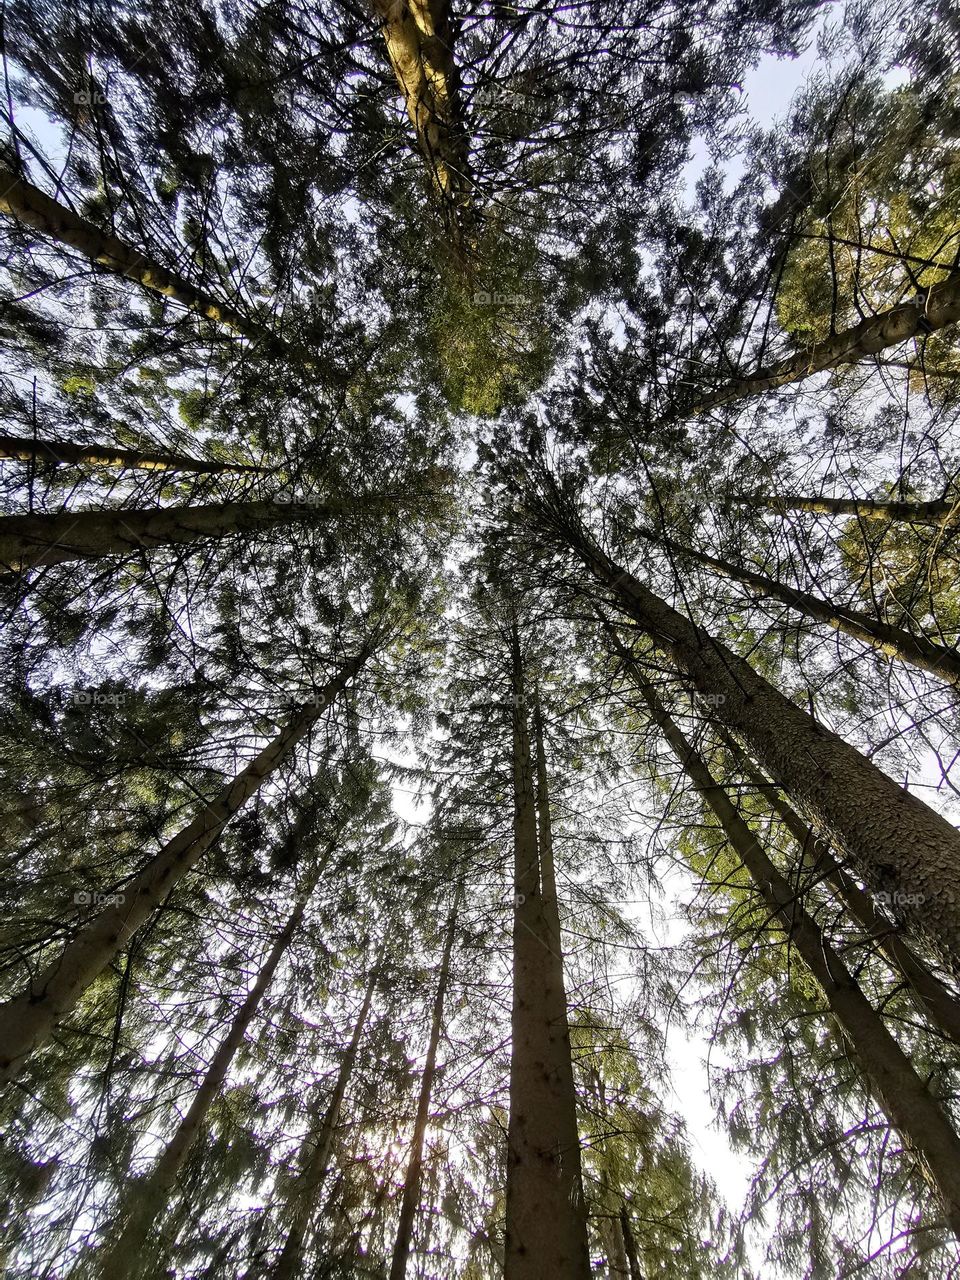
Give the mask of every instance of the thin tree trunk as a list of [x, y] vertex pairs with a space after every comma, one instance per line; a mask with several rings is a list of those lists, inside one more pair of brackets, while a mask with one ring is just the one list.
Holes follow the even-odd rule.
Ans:
[[374, 0], [374, 8], [381, 21], [387, 52], [435, 192], [442, 206], [449, 231], [459, 239], [460, 220], [470, 201], [468, 143], [463, 121], [459, 72], [454, 56], [454, 39], [448, 0]]
[[83, 445], [60, 440], [43, 440], [27, 437], [0, 435], [0, 459], [9, 459], [39, 463], [65, 464], [140, 470], [170, 470], [204, 474], [262, 473], [264, 469], [254, 465], [198, 459], [165, 452], [147, 452], [123, 449], [110, 445]]
[[0, 1007], [0, 1085], [16, 1077], [29, 1053], [47, 1041], [58, 1022], [73, 1009], [87, 988], [125, 947], [135, 931], [149, 918], [171, 890], [198, 862], [231, 818], [292, 753], [325, 708], [345, 689], [369, 657], [372, 647], [368, 641], [357, 655], [345, 661], [314, 700], [294, 713], [278, 736], [226, 785], [195, 819], [164, 845], [137, 876], [110, 897], [117, 899], [84, 924], [58, 957], [31, 981], [24, 992]]
[[960, 968], [960, 832], [875, 766], [859, 752], [792, 702], [732, 650], [660, 599], [614, 562], [597, 545], [559, 497], [533, 508], [545, 529], [576, 552], [599, 581], [612, 592], [619, 605], [660, 648], [665, 649], [704, 700], [709, 718], [729, 729], [816, 827], [819, 834], [841, 852], [872, 891], [900, 893], [906, 917], [919, 935], [927, 939], [950, 968]]
[[643, 1276], [641, 1271], [638, 1252], [626, 1205], [621, 1208], [620, 1218], [625, 1250], [627, 1255], [630, 1271], [630, 1280], [643, 1280]]
[[282, 350], [309, 364], [310, 360], [305, 353], [287, 343], [256, 321], [227, 304], [216, 300], [202, 289], [163, 267], [115, 236], [75, 213], [5, 167], [0, 166], [0, 211], [47, 237], [76, 250], [94, 262], [123, 277], [136, 281], [149, 290], [169, 298], [189, 309], [248, 338]]
[[664, 708], [651, 684], [632, 661], [630, 671], [652, 715], [698, 793], [714, 812], [727, 839], [736, 852], [769, 909], [820, 986], [840, 1028], [853, 1049], [869, 1086], [888, 1118], [917, 1157], [927, 1181], [936, 1189], [954, 1234], [960, 1237], [960, 1140], [943, 1110], [924, 1086], [910, 1062], [818, 926], [798, 902], [794, 890], [767, 855], [723, 789]]
[[450, 912], [443, 950], [438, 984], [434, 1004], [428, 1050], [422, 1077], [411, 1145], [411, 1151], [404, 1182], [398, 1228], [393, 1251], [389, 1280], [405, 1280], [408, 1259], [421, 1186], [423, 1148], [430, 1109], [436, 1069], [436, 1060], [442, 1027], [443, 1015], [462, 888], [458, 885]]
[[960, 500], [936, 500], [917, 502], [908, 502], [858, 498], [810, 497], [789, 493], [782, 495], [763, 494], [755, 495], [728, 494], [724, 500], [757, 508], [763, 507], [782, 514], [791, 511], [803, 511], [824, 514], [883, 519], [895, 522], [952, 526], [960, 523]]
[[827, 845], [817, 839], [813, 830], [785, 800], [776, 784], [770, 782], [755, 767], [736, 742], [722, 728], [718, 733], [724, 744], [734, 757], [737, 769], [760, 793], [783, 823], [800, 849], [803, 860], [816, 871], [826, 877], [855, 920], [859, 923], [895, 972], [905, 980], [920, 1008], [946, 1037], [960, 1045], [960, 1001], [930, 970], [916, 955], [901, 935], [900, 929], [881, 912], [870, 897], [838, 862]]
[[953, 685], [960, 685], [960, 653], [843, 605], [838, 605], [787, 585], [761, 574], [678, 543], [666, 536], [642, 529], [636, 529], [640, 536], [677, 555], [686, 557], [721, 575], [740, 582], [809, 616], [849, 635], [884, 653], [922, 669]]
[[525, 688], [518, 633], [514, 624], [512, 643], [514, 709], [513, 740], [515, 895], [513, 939], [514, 973], [506, 1202], [505, 1280], [588, 1280], [590, 1269], [573, 1076], [561, 955], [551, 947], [541, 896], [537, 808], [526, 711]]
[[805, 379], [813, 374], [855, 362], [916, 337], [925, 335], [960, 320], [960, 272], [955, 272], [929, 289], [923, 301], [902, 303], [769, 366], [761, 368], [743, 378], [732, 379], [687, 408], [681, 408], [675, 416], [680, 419], [700, 415], [727, 404]]
[[363, 1001], [353, 1029], [351, 1039], [341, 1061], [334, 1089], [318, 1126], [313, 1127], [305, 1146], [302, 1165], [291, 1194], [290, 1224], [282, 1251], [271, 1273], [275, 1280], [293, 1280], [303, 1274], [304, 1243], [311, 1214], [328, 1168], [332, 1146], [344, 1099], [355, 1064], [360, 1042], [379, 978], [381, 965], [378, 960], [370, 973]]

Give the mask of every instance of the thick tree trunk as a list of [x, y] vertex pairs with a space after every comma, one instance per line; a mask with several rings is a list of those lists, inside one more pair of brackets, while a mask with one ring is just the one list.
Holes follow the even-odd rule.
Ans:
[[960, 1045], [960, 1001], [917, 956], [902, 936], [900, 930], [875, 904], [873, 900], [838, 862], [829, 847], [817, 838], [813, 830], [785, 800], [776, 784], [769, 782], [725, 731], [719, 730], [721, 740], [734, 757], [737, 769], [763, 797], [790, 833], [800, 850], [803, 861], [827, 879], [852, 916], [861, 926], [894, 971], [906, 982], [920, 1008], [946, 1037]]
[[703, 414], [724, 405], [761, 394], [769, 390], [800, 381], [814, 374], [855, 362], [916, 337], [925, 335], [960, 320], [960, 271], [927, 290], [925, 300], [900, 304], [811, 346], [804, 350], [742, 378], [731, 380], [675, 415], [679, 419]]
[[960, 653], [843, 605], [838, 605], [787, 585], [761, 574], [678, 543], [666, 536], [637, 528], [638, 535], [677, 555], [686, 557], [721, 575], [742, 583], [816, 620], [843, 632], [884, 653], [922, 669], [953, 685], [960, 685]]
[[824, 514], [883, 519], [895, 522], [952, 526], [960, 523], [960, 502], [949, 500], [938, 500], [918, 502], [908, 502], [855, 498], [806, 497], [796, 494], [772, 495], [749, 495], [727, 494], [725, 500], [757, 508], [763, 507], [782, 514], [791, 511], [803, 511]]
[[0, 458], [40, 463], [83, 465], [124, 469], [155, 470], [170, 470], [204, 474], [262, 473], [263, 468], [253, 465], [212, 461], [163, 452], [146, 452], [122, 449], [109, 445], [82, 445], [60, 440], [40, 440], [29, 437], [0, 435]]
[[470, 202], [468, 139], [463, 124], [459, 71], [453, 54], [454, 40], [448, 0], [374, 0], [374, 8], [380, 19], [387, 52], [436, 195], [439, 200], [450, 231], [457, 236], [458, 220]]
[[428, 1050], [422, 1077], [412, 1138], [410, 1157], [405, 1176], [398, 1227], [393, 1251], [389, 1280], [405, 1280], [407, 1266], [421, 1185], [423, 1149], [429, 1116], [436, 1069], [436, 1061], [443, 1021], [444, 1004], [447, 990], [461, 894], [459, 885], [451, 909], [444, 943], [438, 984], [434, 1002]]
[[250, 339], [287, 353], [307, 364], [312, 360], [305, 352], [288, 344], [257, 322], [228, 304], [218, 301], [202, 289], [158, 264], [131, 246], [60, 204], [42, 191], [0, 165], [0, 211], [47, 237], [76, 250], [94, 262], [121, 276], [135, 281], [151, 291], [169, 298], [189, 309]]
[[505, 1280], [587, 1280], [590, 1270], [574, 1085], [561, 955], [552, 948], [541, 897], [537, 811], [519, 639], [514, 627], [512, 646], [514, 707], [513, 738], [515, 893], [513, 940], [514, 974], [506, 1200]]
[[304, 1145], [301, 1167], [292, 1191], [289, 1213], [290, 1224], [282, 1251], [271, 1272], [273, 1280], [293, 1280], [303, 1274], [304, 1243], [311, 1215], [316, 1205], [316, 1200], [328, 1168], [333, 1142], [346, 1092], [355, 1064], [360, 1043], [380, 974], [379, 961], [370, 973], [361, 1008], [355, 1022], [350, 1042], [342, 1058], [333, 1092], [325, 1109]]
[[940, 1106], [924, 1086], [910, 1062], [811, 917], [798, 902], [794, 890], [767, 855], [722, 787], [715, 782], [704, 762], [663, 707], [651, 685], [634, 663], [630, 671], [652, 715], [699, 794], [714, 812], [728, 840], [754, 882], [765, 903], [816, 980], [845, 1037], [853, 1048], [870, 1089], [889, 1119], [916, 1156], [926, 1178], [938, 1192], [954, 1235], [960, 1236], [960, 1139]]
[[165, 844], [136, 877], [109, 896], [116, 900], [83, 925], [57, 958], [32, 980], [24, 992], [0, 1007], [0, 1084], [16, 1077], [29, 1053], [47, 1041], [57, 1023], [73, 1009], [89, 985], [98, 977], [187, 872], [193, 868], [231, 818], [292, 753], [325, 708], [344, 690], [370, 656], [369, 643], [354, 657], [346, 660], [311, 703], [295, 712], [279, 735], [218, 794], [191, 823]]
[[818, 830], [856, 869], [858, 876], [875, 892], [896, 893], [913, 930], [929, 941], [949, 967], [960, 970], [960, 832], [872, 764], [861, 753], [789, 700], [732, 650], [678, 612], [609, 559], [571, 515], [554, 511], [548, 518], [552, 537], [564, 539], [656, 645], [670, 653], [678, 668], [703, 698], [709, 718], [729, 729]]
[[539, 860], [542, 907], [549, 945], [555, 956], [562, 958], [562, 946], [552, 833], [541, 704], [538, 693], [534, 699], [533, 716], [535, 740], [536, 787], [539, 848]]

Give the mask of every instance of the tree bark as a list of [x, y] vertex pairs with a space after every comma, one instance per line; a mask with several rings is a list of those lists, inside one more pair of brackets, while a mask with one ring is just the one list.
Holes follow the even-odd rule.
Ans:
[[782, 495], [765, 494], [755, 495], [727, 494], [724, 500], [753, 507], [764, 507], [781, 514], [791, 511], [803, 511], [824, 514], [884, 519], [894, 522], [951, 526], [960, 523], [960, 501], [942, 500], [907, 502], [857, 498], [809, 497], [791, 493]]
[[459, 221], [470, 201], [468, 140], [463, 124], [459, 71], [454, 56], [454, 39], [448, 0], [374, 0], [374, 8], [380, 19], [388, 56], [421, 152], [429, 172], [434, 193], [440, 203], [449, 232], [460, 242]]
[[677, 555], [686, 557], [721, 575], [742, 583], [811, 617], [861, 641], [886, 654], [918, 667], [955, 686], [960, 684], [960, 653], [844, 605], [838, 605], [755, 572], [676, 542], [668, 536], [637, 528], [638, 535]]
[[313, 357], [292, 346], [253, 319], [227, 304], [216, 300], [202, 289], [163, 267], [117, 237], [78, 215], [5, 167], [0, 166], [0, 213], [6, 214], [52, 240], [73, 248], [94, 262], [123, 277], [134, 280], [149, 290], [169, 298], [187, 308], [250, 339], [282, 351], [310, 366]]
[[610, 559], [593, 540], [560, 497], [531, 508], [545, 533], [569, 546], [657, 646], [667, 651], [704, 701], [709, 718], [729, 729], [831, 845], [853, 864], [860, 878], [875, 892], [897, 893], [911, 927], [930, 943], [950, 969], [960, 970], [960, 833], [944, 819], [878, 769], [858, 751], [788, 699], [728, 647], [666, 603]]
[[559, 907], [554, 858], [541, 703], [538, 692], [534, 698], [533, 714], [535, 750], [537, 814], [541, 900], [548, 943], [554, 955], [562, 959], [562, 944], [559, 915]]
[[438, 984], [434, 1004], [427, 1056], [422, 1077], [412, 1138], [410, 1157], [405, 1176], [398, 1227], [392, 1257], [389, 1280], [405, 1280], [408, 1259], [421, 1186], [423, 1147], [429, 1117], [443, 1015], [462, 888], [458, 885], [450, 912], [443, 950]]
[[292, 753], [325, 708], [347, 687], [373, 651], [369, 641], [357, 655], [345, 661], [312, 702], [296, 710], [280, 733], [189, 824], [163, 846], [138, 875], [110, 897], [121, 899], [103, 908], [68, 942], [60, 956], [32, 980], [25, 991], [0, 1007], [0, 1085], [16, 1077], [29, 1054], [48, 1040], [58, 1022], [72, 1010], [90, 984], [97, 978], [176, 885], [198, 862], [231, 818]]
[[621, 1208], [620, 1218], [625, 1250], [627, 1255], [630, 1271], [630, 1280], [643, 1280], [637, 1248], [626, 1205]]
[[769, 390], [800, 381], [816, 373], [853, 363], [911, 339], [935, 331], [960, 320], [960, 272], [955, 272], [929, 289], [921, 301], [900, 304], [771, 365], [757, 369], [752, 375], [730, 380], [688, 407], [679, 409], [675, 417], [681, 419], [700, 415], [730, 403], [759, 395]]
[[816, 838], [815, 832], [786, 801], [777, 787], [759, 772], [729, 734], [720, 729], [719, 736], [736, 761], [737, 769], [765, 799], [790, 833], [800, 850], [802, 859], [816, 871], [826, 877], [852, 916], [861, 926], [894, 971], [904, 979], [921, 1010], [946, 1037], [960, 1045], [960, 1001], [914, 952], [902, 936], [899, 928], [875, 904], [873, 900], [838, 862], [828, 846]]
[[360, 1043], [380, 974], [379, 960], [370, 973], [363, 1001], [352, 1032], [351, 1039], [341, 1061], [334, 1089], [318, 1125], [312, 1126], [311, 1133], [304, 1146], [301, 1168], [292, 1191], [289, 1228], [282, 1251], [271, 1273], [275, 1280], [293, 1280], [303, 1274], [304, 1243], [311, 1214], [328, 1168], [332, 1146], [344, 1098], [353, 1072]]
[[552, 948], [542, 903], [537, 808], [527, 720], [524, 674], [518, 634], [514, 623], [512, 642], [514, 708], [512, 761], [514, 792], [515, 901], [513, 936], [514, 974], [506, 1200], [505, 1280], [587, 1280], [590, 1270], [574, 1084], [561, 955]]
[[924, 1086], [908, 1059], [823, 934], [798, 901], [793, 888], [769, 858], [722, 787], [712, 778], [707, 766], [666, 711], [649, 682], [636, 665], [631, 663], [631, 674], [650, 711], [698, 793], [715, 814], [726, 837], [750, 875], [767, 906], [818, 983], [842, 1031], [855, 1053], [870, 1089], [890, 1121], [917, 1158], [925, 1176], [942, 1201], [952, 1232], [960, 1238], [960, 1140], [944, 1111]]
[[205, 460], [164, 452], [145, 452], [118, 448], [111, 445], [84, 445], [58, 440], [40, 440], [29, 437], [0, 435], [0, 459], [11, 459], [36, 463], [66, 464], [141, 470], [170, 470], [204, 474], [262, 473], [264, 468], [253, 465]]

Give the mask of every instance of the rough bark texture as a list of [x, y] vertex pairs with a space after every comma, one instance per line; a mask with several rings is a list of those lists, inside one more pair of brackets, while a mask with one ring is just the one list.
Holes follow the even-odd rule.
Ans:
[[360, 1011], [355, 1022], [350, 1042], [342, 1057], [334, 1089], [327, 1105], [305, 1144], [300, 1171], [291, 1192], [290, 1224], [282, 1251], [272, 1270], [273, 1280], [293, 1280], [303, 1274], [304, 1243], [311, 1214], [328, 1168], [332, 1146], [343, 1102], [354, 1068], [360, 1043], [380, 974], [379, 963], [371, 970]]
[[145, 452], [121, 449], [110, 445], [84, 445], [58, 440], [42, 440], [0, 434], [0, 458], [43, 463], [84, 465], [125, 469], [182, 471], [204, 474], [260, 473], [263, 469], [253, 465], [212, 461], [163, 452]]
[[904, 303], [884, 311], [783, 360], [761, 369], [746, 377], [731, 380], [680, 413], [680, 417], [696, 416], [735, 401], [758, 395], [787, 384], [800, 381], [816, 373], [857, 361], [909, 340], [937, 330], [960, 320], [960, 271], [926, 291], [926, 297], [917, 302]]
[[582, 529], [568, 521], [562, 535], [654, 643], [670, 653], [677, 666], [704, 699], [708, 717], [730, 730], [822, 835], [848, 860], [871, 890], [898, 895], [906, 919], [952, 969], [960, 969], [960, 832], [877, 768], [858, 751], [789, 700], [733, 651], [664, 602], [611, 560]]
[[536, 800], [519, 641], [515, 630], [513, 640], [514, 703], [513, 738], [515, 892], [513, 940], [514, 973], [506, 1202], [505, 1280], [587, 1280], [590, 1270], [574, 1086], [561, 955], [552, 948], [542, 904]]
[[661, 729], [697, 791], [714, 812], [728, 840], [752, 878], [765, 903], [817, 981], [841, 1029], [853, 1049], [873, 1095], [919, 1161], [926, 1178], [938, 1192], [954, 1235], [960, 1236], [960, 1140], [943, 1110], [924, 1086], [910, 1062], [811, 917], [799, 903], [791, 885], [777, 869], [737, 811], [724, 789], [715, 782], [705, 763], [667, 713], [649, 682], [633, 663], [630, 670], [657, 726]]
[[908, 502], [845, 498], [807, 497], [796, 494], [748, 496], [729, 494], [727, 501], [755, 507], [764, 507], [780, 513], [791, 511], [805, 511], [814, 513], [884, 519], [896, 522], [952, 526], [960, 522], [960, 503], [949, 500], [940, 500], [920, 502]]
[[169, 298], [189, 309], [250, 339], [284, 351], [309, 364], [311, 359], [297, 348], [291, 346], [249, 317], [227, 304], [217, 300], [200, 288], [158, 264], [117, 237], [78, 215], [8, 169], [0, 166], [0, 212], [12, 217], [43, 235], [76, 250], [94, 262], [159, 294]]
[[960, 685], [960, 653], [846, 606], [838, 605], [787, 585], [761, 574], [678, 543], [666, 536], [639, 529], [636, 533], [676, 555], [686, 557], [721, 575], [740, 582], [809, 616], [849, 635], [888, 655], [918, 667], [953, 685]]
[[771, 808], [784, 824], [799, 847], [803, 861], [831, 884], [840, 899], [896, 973], [901, 976], [913, 994], [920, 1008], [945, 1035], [960, 1045], [960, 1001], [915, 953], [902, 936], [901, 930], [877, 907], [873, 900], [838, 862], [829, 847], [817, 839], [812, 829], [785, 800], [777, 787], [760, 774], [729, 735], [720, 730], [721, 739], [734, 756], [738, 770], [765, 799]]
[[455, 234], [470, 199], [468, 143], [462, 120], [460, 77], [453, 51], [454, 42], [448, 0], [374, 0], [374, 8], [380, 19], [387, 52], [434, 189], [449, 229]]
[[461, 892], [458, 886], [451, 909], [445, 937], [437, 989], [434, 1001], [428, 1050], [423, 1072], [411, 1144], [410, 1156], [405, 1176], [398, 1226], [393, 1250], [389, 1280], [405, 1280], [407, 1266], [421, 1185], [423, 1148], [430, 1111], [432, 1092], [436, 1071], [436, 1061], [443, 1021], [444, 1004], [449, 981], [451, 958], [455, 936]]
[[295, 712], [279, 735], [219, 793], [203, 810], [153, 857], [140, 874], [111, 896], [123, 899], [107, 906], [81, 928], [59, 957], [34, 978], [24, 992], [0, 1007], [0, 1084], [16, 1077], [28, 1055], [48, 1039], [57, 1023], [71, 1011], [86, 990], [160, 904], [176, 883], [197, 863], [229, 821], [291, 753], [322, 712], [352, 680], [369, 656], [370, 649], [367, 645], [356, 656], [346, 661], [311, 703]]

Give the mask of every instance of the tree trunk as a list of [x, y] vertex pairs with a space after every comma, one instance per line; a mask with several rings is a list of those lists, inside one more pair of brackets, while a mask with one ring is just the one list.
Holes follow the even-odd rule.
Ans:
[[470, 201], [468, 140], [463, 124], [459, 71], [453, 54], [454, 40], [448, 0], [374, 0], [374, 9], [380, 19], [388, 56], [445, 220], [449, 232], [459, 242], [461, 230], [460, 221]]
[[700, 415], [732, 402], [761, 394], [769, 390], [800, 381], [816, 373], [852, 363], [919, 336], [925, 335], [960, 320], [960, 272], [955, 272], [928, 290], [923, 301], [902, 303], [865, 320], [804, 350], [744, 377], [730, 380], [696, 402], [672, 416], [678, 419]]
[[960, 969], [960, 834], [948, 822], [884, 774], [854, 748], [788, 699], [732, 650], [678, 612], [610, 560], [559, 499], [539, 509], [554, 539], [562, 538], [618, 600], [620, 606], [661, 649], [665, 649], [704, 700], [709, 718], [729, 729], [816, 827], [819, 834], [851, 861], [861, 879], [875, 891], [897, 893], [911, 926], [935, 948], [949, 968]]
[[927, 1180], [937, 1190], [953, 1233], [960, 1238], [960, 1140], [943, 1110], [924, 1086], [910, 1062], [815, 923], [799, 903], [794, 890], [767, 855], [727, 795], [664, 708], [651, 685], [632, 661], [630, 671], [651, 713], [699, 794], [715, 814], [725, 835], [754, 882], [765, 903], [820, 986], [840, 1028], [853, 1049], [872, 1092], [889, 1119], [916, 1156]]
[[827, 624], [889, 655], [918, 667], [953, 685], [960, 685], [960, 653], [843, 605], [838, 605], [755, 572], [678, 543], [666, 536], [637, 528], [640, 536], [679, 556], [684, 556], [724, 576], [743, 583], [772, 598], [778, 600], [816, 620]]
[[341, 1061], [334, 1090], [318, 1125], [311, 1127], [311, 1133], [304, 1145], [302, 1164], [291, 1195], [290, 1224], [282, 1251], [271, 1273], [275, 1280], [291, 1280], [302, 1275], [304, 1243], [311, 1214], [328, 1168], [332, 1146], [345, 1094], [351, 1078], [364, 1028], [379, 978], [381, 966], [379, 960], [370, 973], [363, 1001], [353, 1029], [351, 1039]]
[[639, 1256], [626, 1205], [621, 1208], [620, 1218], [625, 1250], [627, 1255], [630, 1271], [630, 1280], [643, 1280], [642, 1272], [640, 1267]]
[[47, 237], [76, 250], [94, 262], [123, 277], [134, 280], [149, 290], [169, 298], [189, 309], [246, 337], [287, 353], [309, 365], [307, 353], [289, 345], [256, 321], [227, 304], [216, 300], [200, 288], [155, 262], [117, 237], [78, 215], [5, 167], [0, 166], [0, 211]]
[[538, 693], [534, 701], [533, 716], [535, 739], [536, 784], [541, 900], [548, 942], [553, 954], [562, 959], [562, 947], [553, 845], [541, 704]]
[[220, 792], [193, 821], [167, 842], [138, 875], [109, 897], [117, 899], [84, 924], [58, 957], [31, 981], [24, 992], [0, 1007], [0, 1085], [16, 1077], [29, 1053], [47, 1041], [57, 1023], [73, 1009], [89, 985], [98, 977], [185, 874], [193, 868], [233, 816], [292, 753], [325, 708], [342, 692], [368, 659], [372, 647], [368, 642], [355, 657], [346, 660], [313, 701], [295, 712], [277, 737]]
[[445, 998], [449, 980], [450, 965], [462, 888], [458, 885], [450, 912], [442, 956], [438, 985], [434, 1003], [428, 1050], [422, 1078], [412, 1139], [410, 1157], [405, 1176], [398, 1227], [392, 1257], [389, 1280], [405, 1280], [407, 1265], [421, 1184], [423, 1150], [436, 1070], [436, 1060], [442, 1027]]
[[960, 1001], [915, 954], [901, 935], [900, 929], [875, 905], [873, 900], [838, 862], [827, 845], [817, 839], [813, 830], [785, 800], [776, 785], [768, 781], [727, 733], [720, 729], [719, 734], [724, 744], [734, 757], [737, 769], [765, 799], [797, 843], [804, 861], [828, 880], [853, 917], [862, 927], [895, 972], [905, 980], [921, 1010], [946, 1037], [960, 1045]]
[[0, 435], [0, 459], [12, 459], [37, 463], [70, 464], [127, 469], [152, 470], [170, 470], [204, 474], [262, 473], [264, 468], [253, 465], [197, 459], [165, 452], [143, 452], [118, 448], [111, 445], [84, 445], [58, 440], [40, 440], [29, 437]]
[[770, 495], [747, 495], [728, 494], [724, 500], [753, 507], [764, 507], [782, 514], [791, 511], [804, 511], [825, 514], [884, 519], [896, 522], [950, 526], [960, 523], [960, 502], [953, 500], [939, 500], [916, 502], [907, 502], [857, 498], [806, 497], [798, 494]]
[[506, 1201], [505, 1280], [588, 1280], [590, 1270], [574, 1085], [561, 955], [552, 948], [542, 903], [535, 792], [519, 639], [514, 623], [512, 642], [514, 710], [513, 741], [515, 895], [513, 939], [514, 974]]

